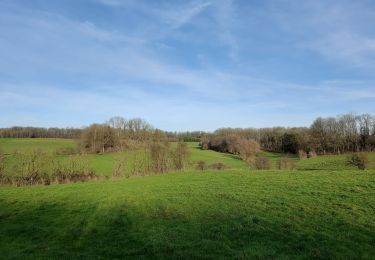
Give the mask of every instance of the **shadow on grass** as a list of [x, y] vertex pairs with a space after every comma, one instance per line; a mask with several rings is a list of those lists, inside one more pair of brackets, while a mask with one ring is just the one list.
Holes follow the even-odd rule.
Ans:
[[[183, 214], [162, 205], [150, 209], [146, 212], [142, 212], [123, 204], [100, 209], [94, 204], [70, 206], [59, 204], [48, 203], [32, 206], [1, 203], [0, 219], [0, 249], [3, 258], [143, 258], [149, 259], [182, 258], [280, 258], [369, 258], [374, 255], [375, 231], [361, 229], [352, 225], [341, 223], [339, 228], [332, 223], [319, 228], [332, 231], [334, 235], [320, 232], [309, 225], [305, 227], [277, 221], [271, 221], [266, 216], [247, 215], [231, 212], [223, 212], [213, 215], [191, 217], [191, 213]], [[277, 211], [269, 214], [277, 215]]]

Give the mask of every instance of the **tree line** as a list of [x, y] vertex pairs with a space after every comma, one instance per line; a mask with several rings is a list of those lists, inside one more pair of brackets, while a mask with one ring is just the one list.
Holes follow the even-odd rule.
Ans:
[[230, 152], [232, 143], [239, 142], [233, 141], [235, 135], [237, 139], [246, 140], [253, 140], [257, 142], [262, 149], [275, 152], [294, 153], [314, 154], [339, 153], [367, 151], [371, 151], [375, 150], [375, 116], [368, 114], [359, 115], [351, 114], [346, 114], [335, 117], [319, 118], [315, 119], [310, 127], [297, 127], [289, 128], [283, 127], [261, 128], [221, 128], [211, 133], [203, 135], [201, 142], [202, 148], [215, 150], [223, 152]]
[[83, 147], [94, 152], [103, 152], [116, 149], [130, 149], [141, 146], [145, 143], [167, 141], [201, 142], [202, 147], [225, 152], [239, 153], [239, 143], [244, 143], [250, 140], [257, 142], [262, 149], [275, 152], [296, 153], [300, 152], [321, 154], [330, 153], [339, 153], [365, 151], [375, 151], [375, 116], [368, 114], [359, 115], [351, 114], [345, 114], [340, 116], [315, 119], [310, 127], [295, 127], [291, 128], [283, 127], [261, 128], [220, 128], [210, 134], [202, 131], [184, 132], [168, 132], [155, 128], [146, 121], [140, 118], [127, 119], [119, 116], [111, 118], [103, 124], [94, 124], [85, 128], [53, 128], [19, 127], [4, 128], [0, 129], [0, 137], [27, 138], [81, 138]]
[[82, 133], [82, 129], [78, 128], [50, 128], [30, 127], [26, 127], [14, 126], [16, 127], [4, 128], [0, 128], [0, 138], [79, 138]]

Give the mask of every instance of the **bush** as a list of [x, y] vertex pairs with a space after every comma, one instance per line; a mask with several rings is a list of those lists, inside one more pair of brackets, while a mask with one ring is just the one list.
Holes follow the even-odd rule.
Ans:
[[115, 161], [112, 173], [112, 177], [117, 178], [123, 176], [125, 167], [125, 163], [126, 161], [125, 157], [119, 156], [115, 158]]
[[154, 143], [150, 145], [150, 154], [151, 164], [153, 172], [157, 174], [160, 173], [164, 173], [170, 170], [170, 152], [169, 148], [168, 143], [164, 144], [158, 143]]
[[303, 160], [308, 158], [307, 154], [304, 150], [300, 150], [299, 149], [298, 154], [299, 159]]
[[95, 172], [89, 168], [88, 164], [79, 156], [69, 156], [68, 160], [60, 161], [56, 161], [53, 166], [52, 176], [51, 177], [52, 181], [59, 183], [67, 183], [72, 182], [85, 181], [97, 178]]
[[317, 153], [314, 151], [310, 151], [307, 156], [309, 158], [313, 158], [317, 157]]
[[18, 186], [27, 185], [41, 184], [49, 179], [49, 163], [51, 162], [51, 158], [48, 154], [44, 153], [40, 150], [34, 150], [28, 153], [18, 154], [20, 162], [14, 165], [12, 171], [13, 169], [13, 174], [11, 178], [12, 182]]
[[207, 166], [205, 161], [199, 160], [201, 161], [198, 161], [196, 165], [196, 169], [199, 170], [203, 171], [207, 169]]
[[0, 149], [0, 181], [1, 183], [3, 179], [5, 174], [5, 155]]
[[278, 169], [283, 170], [293, 170], [295, 168], [295, 164], [293, 160], [287, 157], [284, 157], [280, 159], [278, 163]]
[[143, 176], [151, 174], [152, 170], [151, 164], [150, 153], [145, 151], [140, 151], [140, 150], [133, 153], [132, 158], [130, 161], [131, 163], [131, 168], [130, 175], [133, 176]]
[[243, 160], [247, 161], [247, 158], [254, 157], [256, 153], [260, 150], [260, 146], [258, 142], [252, 139], [248, 139], [240, 136], [236, 134], [222, 135], [212, 134], [214, 135], [206, 135], [203, 139], [200, 145], [202, 149], [208, 149], [220, 152], [227, 153], [235, 154], [240, 156]]
[[370, 163], [370, 161], [368, 157], [368, 154], [364, 153], [355, 153], [347, 158], [347, 162], [348, 164], [356, 167], [361, 170], [363, 170], [367, 169]]
[[77, 147], [66, 147], [62, 148], [56, 149], [55, 154], [58, 155], [73, 155], [78, 154], [80, 153], [80, 149]]
[[173, 154], [173, 161], [175, 169], [179, 171], [184, 169], [186, 167], [188, 160], [188, 148], [186, 144], [187, 143], [178, 143], [178, 144]]
[[256, 157], [255, 160], [255, 165], [256, 169], [265, 170], [270, 169], [272, 164], [271, 165], [271, 160], [269, 158], [265, 157]]
[[217, 162], [212, 164], [211, 163], [210, 168], [217, 170], [222, 170], [226, 168], [225, 164], [221, 162]]

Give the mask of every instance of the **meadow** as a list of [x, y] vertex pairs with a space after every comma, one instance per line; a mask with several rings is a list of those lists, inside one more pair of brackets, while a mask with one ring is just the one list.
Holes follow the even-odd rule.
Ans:
[[[197, 143], [189, 143], [190, 163], [186, 171], [153, 176], [102, 180], [59, 185], [41, 185], [18, 187], [0, 186], [0, 246], [1, 258], [11, 259], [20, 258], [130, 258], [173, 259], [177, 258], [192, 259], [200, 258], [211, 259], [223, 258], [300, 259], [312, 258], [325, 259], [374, 259], [375, 253], [375, 171], [373, 164], [368, 170], [361, 171], [346, 165], [344, 155], [330, 155], [301, 160], [294, 156], [290, 156], [296, 163], [296, 169], [291, 171], [276, 170], [275, 165], [283, 154], [261, 152], [262, 156], [268, 156], [273, 162], [273, 170], [254, 170], [236, 156], [212, 151], [200, 150]], [[0, 139], [0, 147], [10, 158], [16, 149], [19, 154], [36, 148], [45, 149], [52, 153], [57, 149], [76, 146], [76, 142], [66, 139]], [[110, 177], [117, 153], [107, 153], [102, 155], [84, 155], [98, 174]], [[223, 162], [227, 169], [198, 171], [194, 164], [200, 159], [208, 163]], [[123, 156], [132, 158], [131, 152], [123, 152]], [[65, 155], [55, 155], [64, 160]], [[374, 162], [374, 153], [371, 158]]]

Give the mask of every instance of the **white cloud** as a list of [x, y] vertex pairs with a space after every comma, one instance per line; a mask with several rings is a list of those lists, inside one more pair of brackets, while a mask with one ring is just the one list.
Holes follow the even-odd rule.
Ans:
[[169, 8], [166, 10], [159, 10], [158, 12], [159, 14], [162, 18], [164, 20], [170, 25], [172, 29], [177, 29], [186, 24], [192, 19], [196, 16], [198, 15], [211, 5], [211, 2], [205, 1], [193, 1], [185, 5], [176, 7], [174, 8]]
[[[114, 114], [144, 117], [159, 127], [171, 126], [173, 121], [181, 129], [190, 129], [188, 124], [194, 122], [195, 118], [203, 118], [198, 128], [209, 129], [223, 125], [238, 125], [238, 122], [244, 122], [242, 126], [249, 126], [246, 120], [251, 117], [261, 119], [263, 111], [286, 111], [292, 114], [308, 110], [317, 111], [323, 106], [332, 108], [331, 104], [341, 104], [371, 100], [375, 99], [373, 92], [375, 86], [371, 80], [336, 80], [326, 81], [317, 79], [315, 84], [301, 84], [290, 81], [275, 80], [267, 76], [254, 76], [241, 69], [237, 70], [218, 64], [209, 64], [200, 67], [192, 66], [180, 57], [177, 63], [167, 55], [175, 49], [166, 49], [161, 52], [155, 46], [164, 44], [164, 39], [188, 24], [201, 25], [196, 22], [204, 12], [209, 13], [207, 20], [212, 18], [216, 23], [206, 27], [211, 28], [218, 37], [210, 40], [229, 49], [228, 54], [234, 60], [238, 58], [240, 51], [236, 29], [238, 25], [237, 10], [232, 1], [195, 1], [185, 5], [172, 5], [163, 12], [151, 10], [159, 23], [155, 27], [168, 22], [168, 28], [161, 29], [164, 35], [158, 36], [158, 31], [151, 36], [147, 34], [149, 28], [143, 24], [138, 28], [139, 33], [129, 34], [127, 30], [121, 30], [121, 26], [109, 29], [100, 26], [92, 21], [78, 21], [50, 13], [35, 11], [21, 11], [0, 16], [2, 24], [1, 31], [4, 36], [0, 40], [0, 72], [12, 79], [9, 84], [3, 79], [0, 83], [0, 105], [5, 109], [16, 111], [19, 118], [12, 119], [8, 117], [7, 121], [32, 116], [29, 110], [36, 109], [86, 118], [85, 124], [106, 119]], [[310, 37], [297, 37], [300, 44], [308, 39], [309, 44], [304, 46], [335, 60], [355, 62], [356, 66], [371, 66], [374, 43], [371, 37], [359, 32], [354, 33], [347, 28], [341, 31], [331, 25], [330, 34], [326, 30], [317, 28], [319, 21], [313, 25], [315, 29]], [[137, 5], [135, 2], [105, 1], [109, 6]], [[34, 113], [34, 123], [38, 120]], [[223, 118], [229, 121], [222, 123]], [[189, 118], [184, 121], [184, 115]]]
[[312, 50], [341, 67], [365, 69], [366, 68], [371, 69], [375, 68], [375, 32], [372, 25], [375, 23], [375, 12], [373, 8], [368, 8], [364, 2], [358, 1], [336, 1], [329, 0], [325, 1], [300, 1], [296, 2], [292, 1], [273, 2], [269, 6], [269, 10], [276, 23], [282, 30], [287, 32], [298, 48]]
[[235, 19], [236, 21], [236, 13], [235, 8], [233, 5], [233, 0], [219, 0], [215, 2], [216, 10], [215, 14], [216, 20], [218, 24], [218, 31], [219, 37], [223, 44], [229, 47], [229, 52], [228, 56], [234, 61], [238, 59], [239, 46], [238, 41], [233, 32], [234, 28], [236, 24]]

